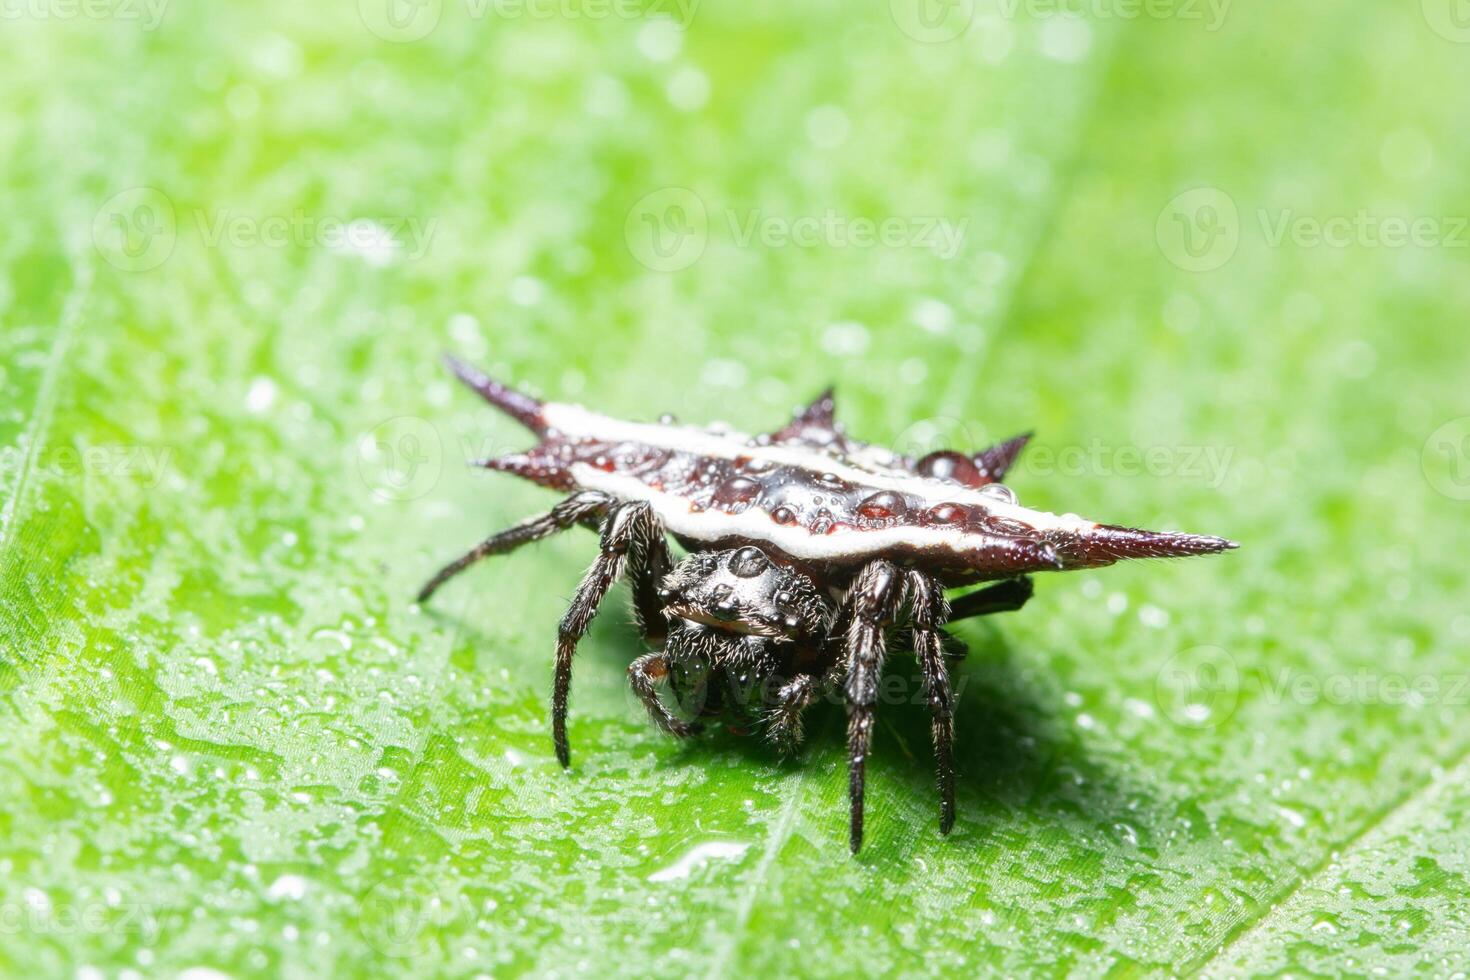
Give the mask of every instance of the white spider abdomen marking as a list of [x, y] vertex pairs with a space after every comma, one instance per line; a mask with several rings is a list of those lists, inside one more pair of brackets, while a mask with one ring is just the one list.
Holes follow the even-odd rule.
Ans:
[[1051, 529], [1089, 529], [1096, 524], [1072, 515], [1058, 515], [1023, 507], [986, 492], [894, 468], [877, 466], [874, 453], [863, 454], [870, 467], [860, 468], [838, 457], [815, 449], [778, 445], [754, 445], [748, 435], [732, 431], [727, 434], [716, 434], [694, 428], [660, 424], [631, 423], [593, 413], [580, 406], [547, 402], [543, 411], [548, 424], [562, 437], [573, 439], [594, 439], [600, 442], [635, 444], [704, 458], [725, 460], [748, 459], [756, 463], [790, 466], [816, 475], [831, 475], [851, 483], [913, 496], [933, 505], [945, 503], [964, 504], [983, 508], [991, 515], [1026, 523], [1040, 531]]
[[[989, 534], [968, 532], [959, 527], [927, 527], [908, 525], [869, 529], [838, 525], [829, 533], [817, 534], [798, 524], [779, 525], [768, 511], [756, 506], [735, 514], [716, 510], [692, 510], [688, 499], [677, 494], [660, 491], [631, 476], [607, 472], [586, 464], [574, 464], [570, 469], [578, 486], [607, 493], [621, 500], [648, 501], [666, 529], [679, 536], [706, 543], [735, 539], [764, 542], [795, 559], [807, 561], [858, 561], [874, 555], [900, 551], [952, 556], [956, 564], [982, 562], [985, 556], [1010, 543], [1005, 539]], [[1038, 516], [1055, 517], [1035, 512]]]

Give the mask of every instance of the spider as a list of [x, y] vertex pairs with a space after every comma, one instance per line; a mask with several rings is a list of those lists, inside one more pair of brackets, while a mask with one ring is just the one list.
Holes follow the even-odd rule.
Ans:
[[[957, 620], [1019, 609], [1032, 597], [1031, 572], [1103, 567], [1121, 559], [1177, 557], [1219, 552], [1237, 546], [1226, 538], [1134, 529], [1024, 508], [1001, 481], [1031, 436], [1023, 434], [973, 455], [945, 449], [912, 459], [855, 441], [836, 423], [830, 387], [777, 432], [752, 438], [723, 427], [683, 427], [668, 417], [650, 424], [619, 421], [570, 404], [538, 401], [452, 358], [447, 366], [465, 384], [539, 437], [533, 448], [478, 464], [568, 494], [547, 512], [492, 535], [434, 575], [417, 596], [424, 603], [447, 581], [479, 561], [580, 525], [598, 531], [601, 549], [572, 597], [557, 634], [552, 701], [552, 734], [558, 762], [571, 764], [566, 725], [574, 653], [603, 599], [621, 577], [630, 581], [636, 626], [651, 649], [628, 666], [630, 685], [656, 725], [677, 738], [697, 734], [699, 717], [754, 719], [786, 751], [800, 745], [804, 710], [826, 694], [846, 701], [851, 851], [857, 853], [863, 840], [866, 769], [888, 642], [901, 640], [916, 656], [931, 720], [943, 835], [955, 821], [954, 704], [942, 627]], [[661, 691], [666, 686], [679, 709], [697, 701], [696, 717], [670, 707]], [[676, 563], [666, 540], [671, 534], [689, 554]], [[989, 583], [951, 601], [944, 590]]]

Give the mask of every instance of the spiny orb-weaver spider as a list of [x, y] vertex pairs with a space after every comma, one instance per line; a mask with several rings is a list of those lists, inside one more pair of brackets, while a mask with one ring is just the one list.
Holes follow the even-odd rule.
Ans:
[[[700, 716], [756, 715], [774, 741], [789, 751], [802, 741], [802, 713], [825, 693], [841, 691], [847, 706], [851, 850], [857, 853], [863, 838], [864, 783], [887, 640], [901, 635], [915, 652], [932, 721], [943, 834], [955, 821], [953, 698], [942, 637], [946, 622], [1021, 608], [1032, 595], [1031, 572], [1102, 567], [1123, 559], [1191, 556], [1235, 548], [1235, 543], [1220, 537], [1140, 530], [1024, 508], [1001, 480], [1030, 437], [1024, 434], [973, 455], [944, 450], [911, 459], [851, 439], [835, 421], [831, 388], [774, 434], [751, 437], [724, 429], [624, 422], [574, 405], [537, 401], [450, 357], [447, 365], [465, 384], [539, 437], [534, 448], [480, 464], [570, 494], [548, 512], [495, 534], [438, 572], [417, 595], [420, 603], [469, 565], [580, 524], [600, 533], [600, 552], [581, 582], [560, 624], [555, 660], [551, 725], [559, 763], [570, 765], [566, 723], [573, 655], [602, 599], [621, 576], [630, 578], [635, 622], [652, 650], [627, 668], [632, 687], [658, 727], [684, 738], [700, 729], [667, 706], [658, 689], [666, 681], [681, 708], [697, 690]], [[675, 564], [666, 541], [670, 533], [690, 555]], [[945, 588], [994, 583], [949, 601]]]

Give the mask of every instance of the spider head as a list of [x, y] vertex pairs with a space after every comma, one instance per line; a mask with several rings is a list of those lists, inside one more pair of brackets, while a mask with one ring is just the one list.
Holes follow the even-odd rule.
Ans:
[[818, 633], [826, 623], [827, 605], [814, 581], [802, 572], [775, 563], [757, 547], [744, 547], [739, 549], [697, 553], [680, 562], [663, 581], [659, 594], [666, 617], [682, 619], [727, 632], [766, 637], [779, 642]]

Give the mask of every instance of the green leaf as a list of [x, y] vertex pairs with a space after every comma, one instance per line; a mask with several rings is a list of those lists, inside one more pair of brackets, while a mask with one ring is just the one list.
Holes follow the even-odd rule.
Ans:
[[[34, 3], [5, 23], [0, 332], [0, 971], [10, 974], [422, 975], [1287, 972], [1453, 974], [1468, 968], [1465, 556], [1470, 540], [1463, 130], [1470, 62], [1447, 1], [1338, 10], [1274, 5], [983, 4], [419, 5], [398, 20], [363, 4], [168, 7], [155, 25], [145, 4], [69, 18]], [[885, 704], [870, 773], [867, 847], [849, 857], [841, 708], [818, 708], [805, 755], [787, 762], [735, 732], [677, 745], [651, 729], [625, 687], [625, 665], [641, 651], [621, 602], [610, 602], [581, 649], [573, 685], [570, 772], [552, 756], [547, 709], [554, 628], [594, 543], [579, 531], [473, 570], [421, 610], [410, 599], [429, 572], [488, 532], [551, 505], [547, 492], [463, 465], [526, 439], [446, 378], [436, 355], [448, 348], [533, 391], [621, 415], [770, 428], [830, 380], [851, 432], [903, 448], [1039, 432], [1012, 483], [1027, 504], [1143, 526], [1178, 526], [1243, 542], [1231, 556], [1046, 577], [1022, 613], [955, 627], [971, 653], [959, 672], [959, 822], [941, 838], [923, 704]], [[892, 657], [895, 691], [917, 689], [911, 659]]]

